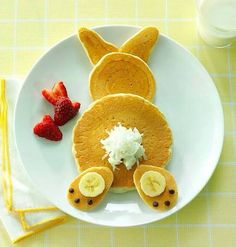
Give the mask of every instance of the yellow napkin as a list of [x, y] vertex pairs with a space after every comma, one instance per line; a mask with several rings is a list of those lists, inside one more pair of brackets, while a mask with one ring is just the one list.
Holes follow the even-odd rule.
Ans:
[[11, 240], [14, 243], [32, 234], [65, 221], [66, 215], [59, 210], [44, 198], [39, 193], [33, 186], [20, 161], [16, 148], [13, 128], [14, 124], [14, 119], [13, 119], [15, 103], [20, 89], [20, 80], [11, 79], [6, 81], [0, 79], [0, 121], [1, 143], [1, 152], [0, 177], [2, 184], [0, 187], [0, 218], [8, 233]]

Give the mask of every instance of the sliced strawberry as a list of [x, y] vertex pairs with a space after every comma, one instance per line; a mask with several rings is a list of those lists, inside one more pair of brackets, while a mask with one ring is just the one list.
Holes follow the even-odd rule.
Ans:
[[41, 121], [42, 122], [40, 122], [34, 126], [33, 130], [34, 134], [38, 135], [40, 137], [46, 138], [46, 139], [54, 141], [58, 141], [62, 139], [62, 133], [58, 127], [54, 122], [52, 118], [48, 115], [45, 115]]
[[72, 103], [70, 99], [65, 97], [59, 97], [57, 101], [55, 106], [54, 119], [55, 124], [56, 124], [59, 126], [63, 125], [71, 119], [76, 115], [80, 107], [80, 103], [76, 102]]
[[55, 95], [52, 91], [53, 90], [47, 89], [43, 89], [42, 92], [42, 94], [47, 101], [54, 105], [56, 104], [58, 96]]
[[64, 86], [63, 82], [59, 82], [55, 84], [52, 89], [53, 93], [58, 96], [68, 97], [67, 91], [65, 86]]
[[54, 85], [52, 89], [44, 89], [42, 90], [42, 94], [46, 100], [50, 102], [51, 104], [55, 105], [57, 101], [58, 98], [61, 97], [68, 97], [67, 91], [63, 83], [64, 82], [59, 82], [55, 84]]
[[72, 102], [73, 107], [75, 110], [79, 110], [80, 109], [80, 105], [82, 105], [78, 102], [74, 102], [73, 104]]

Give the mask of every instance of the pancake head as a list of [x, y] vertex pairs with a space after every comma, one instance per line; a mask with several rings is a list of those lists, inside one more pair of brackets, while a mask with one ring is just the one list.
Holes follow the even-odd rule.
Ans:
[[125, 93], [131, 93], [145, 98], [151, 101], [155, 94], [155, 80], [153, 75], [147, 64], [142, 60], [136, 56], [126, 53], [115, 52], [105, 55], [93, 69], [90, 74], [89, 83], [90, 94], [94, 101], [96, 100], [110, 94]]

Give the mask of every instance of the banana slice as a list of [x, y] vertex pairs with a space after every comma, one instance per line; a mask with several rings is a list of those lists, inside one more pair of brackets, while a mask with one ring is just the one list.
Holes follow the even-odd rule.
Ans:
[[86, 211], [90, 210], [94, 208], [102, 201], [109, 190], [112, 184], [113, 180], [113, 173], [110, 168], [106, 167], [91, 167], [83, 172], [72, 181], [68, 190], [67, 197], [71, 205], [80, 210]]
[[95, 197], [102, 193], [104, 191], [105, 187], [105, 182], [103, 178], [99, 173], [93, 172], [89, 172], [83, 176], [80, 181], [79, 185], [79, 189], [82, 195], [86, 196], [87, 197]]
[[174, 206], [178, 198], [178, 192], [176, 183], [174, 178], [172, 174], [168, 171], [163, 168], [155, 166], [145, 165], [139, 165], [135, 171], [133, 177], [135, 186], [141, 198], [147, 205], [156, 210], [160, 209], [161, 210], [165, 210], [170, 208]]
[[156, 171], [146, 171], [142, 176], [140, 180], [141, 186], [141, 188], [143, 191], [147, 196], [154, 197], [160, 195], [165, 189], [166, 185], [166, 181], [164, 176], [160, 173]]

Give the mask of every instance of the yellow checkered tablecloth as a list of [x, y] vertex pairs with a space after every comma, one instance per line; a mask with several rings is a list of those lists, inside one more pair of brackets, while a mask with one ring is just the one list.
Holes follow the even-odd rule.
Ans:
[[[76, 32], [78, 27], [83, 25], [88, 27], [107, 24], [150, 25], [156, 25], [160, 30], [185, 46], [198, 57], [212, 76], [217, 87], [222, 101], [225, 115], [225, 136], [223, 152], [216, 170], [211, 180], [193, 202], [177, 213], [159, 222], [140, 227], [124, 228], [110, 228], [97, 226], [72, 219], [67, 223], [31, 237], [21, 242], [17, 246], [29, 247], [44, 246], [67, 246], [104, 247], [108, 246], [115, 247], [173, 247], [190, 247], [194, 246], [227, 247], [236, 246], [236, 47], [217, 49], [206, 46], [197, 35], [195, 17], [195, 0], [49, 0], [0, 0], [0, 76], [7, 77], [11, 75], [24, 76], [30, 68], [34, 61], [50, 46], [71, 33]], [[12, 246], [4, 229], [0, 224], [0, 247]]]

